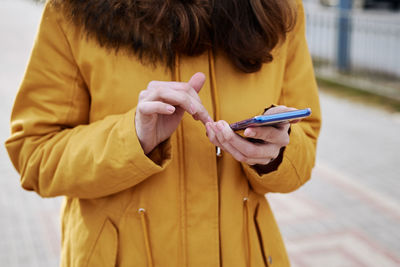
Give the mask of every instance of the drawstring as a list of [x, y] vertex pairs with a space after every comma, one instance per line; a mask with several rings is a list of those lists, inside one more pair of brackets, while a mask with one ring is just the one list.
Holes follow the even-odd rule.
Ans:
[[[183, 266], [187, 266], [186, 244], [187, 244], [185, 228], [186, 230], [186, 193], [185, 176], [185, 172], [184, 165], [185, 167], [184, 147], [184, 130], [182, 124], [180, 124], [176, 132], [177, 136], [178, 153], [179, 163], [179, 184], [181, 195], [181, 201], [182, 205], [181, 210], [181, 223], [182, 247], [183, 251], [182, 256], [182, 260]], [[216, 81], [214, 56], [212, 50], [209, 50], [208, 53], [209, 65], [210, 85], [212, 98], [212, 102], [214, 114], [214, 122], [220, 119], [219, 99], [218, 97]], [[179, 56], [177, 53], [175, 57], [174, 67], [172, 71], [172, 80], [180, 82], [181, 81], [180, 70], [180, 61]], [[218, 157], [222, 155], [221, 150], [218, 146], [217, 148], [217, 155]]]
[[[183, 128], [180, 124], [177, 133], [178, 145], [179, 167], [179, 171], [181, 195], [181, 202], [183, 206], [181, 212], [184, 213], [185, 207], [184, 171], [185, 161], [183, 153]], [[149, 234], [146, 217], [146, 210], [143, 208], [139, 208], [138, 211], [141, 220], [142, 228], [144, 235], [144, 239], [147, 258], [147, 267], [153, 267], [153, 263], [152, 252], [150, 242]], [[182, 242], [182, 246], [184, 251], [183, 256], [183, 266], [187, 266], [186, 251], [186, 239], [184, 231], [186, 225], [185, 222], [185, 216], [181, 213], [182, 222], [182, 236], [183, 234]], [[176, 55], [174, 68], [172, 72], [172, 80], [176, 81], [180, 81], [179, 57], [180, 56]]]
[[212, 49], [208, 50], [209, 67], [210, 77], [210, 84], [212, 97], [212, 101], [214, 114], [214, 121], [216, 121], [220, 120], [220, 116], [219, 99], [217, 89], [215, 70], [215, 64], [214, 57]]
[[[181, 208], [181, 217], [180, 215], [181, 220], [182, 250], [183, 250], [182, 257], [183, 266], [187, 266], [186, 243], [187, 245], [186, 238], [186, 200], [185, 171], [184, 166], [185, 168], [184, 145], [184, 132], [183, 127], [181, 122], [176, 132], [178, 143], [179, 172], [179, 183], [181, 202], [182, 207]], [[180, 63], [179, 56], [180, 55], [176, 54], [174, 68], [172, 74], [172, 80], [180, 82], [181, 81], [180, 70]]]
[[138, 212], [140, 215], [141, 220], [142, 228], [144, 235], [145, 246], [146, 250], [148, 267], [153, 267], [152, 253], [151, 250], [149, 235], [146, 218], [146, 210], [142, 208], [141, 207], [138, 211]]
[[[212, 98], [212, 102], [214, 114], [214, 121], [216, 121], [220, 120], [220, 115], [219, 100], [216, 81], [215, 68], [215, 63], [213, 51], [211, 49], [209, 50], [208, 51], [209, 67], [210, 85]], [[222, 155], [222, 150], [217, 145], [216, 149], [216, 153], [217, 157], [221, 157]]]
[[[177, 133], [179, 165], [179, 179], [181, 195], [181, 201], [182, 205], [181, 212], [181, 216], [182, 246], [183, 250], [182, 257], [183, 266], [187, 266], [186, 243], [186, 235], [185, 231], [186, 225], [186, 216], [185, 212], [186, 208], [185, 179], [185, 170], [184, 143], [183, 139], [184, 135], [182, 124], [180, 124], [176, 132]], [[209, 65], [210, 85], [212, 98], [212, 102], [214, 114], [214, 121], [218, 121], [220, 117], [219, 99], [217, 89], [215, 74], [215, 64], [213, 52], [210, 48], [208, 52]], [[142, 227], [144, 234], [144, 239], [147, 257], [148, 267], [153, 267], [153, 261], [151, 248], [148, 227], [147, 228], [146, 211], [143, 207], [137, 211], [140, 215]], [[244, 205], [244, 230], [246, 238], [247, 248], [248, 267], [251, 267], [250, 254], [250, 242], [249, 238], [248, 215], [249, 215], [248, 198], [243, 199]], [[181, 81], [179, 55], [176, 53], [174, 67], [171, 74], [172, 81]], [[217, 156], [222, 156], [221, 149], [217, 146]]]
[[[214, 114], [214, 121], [220, 120], [221, 113], [220, 112], [219, 99], [216, 80], [215, 69], [215, 62], [213, 52], [211, 49], [208, 52], [209, 65], [211, 93], [212, 97], [212, 102]], [[243, 220], [243, 230], [245, 238], [245, 250], [247, 254], [247, 267], [251, 267], [251, 245], [250, 241], [249, 222], [249, 201], [248, 197], [244, 197], [243, 200], [244, 217]], [[218, 157], [222, 157], [222, 152], [220, 148], [216, 146], [216, 153]]]
[[249, 224], [248, 220], [249, 214], [249, 209], [248, 202], [249, 200], [246, 196], [243, 200], [244, 216], [243, 229], [245, 237], [245, 243], [247, 255], [246, 254], [247, 260], [247, 267], [250, 267], [251, 265], [251, 245], [250, 241]]
[[173, 81], [179, 81], [181, 80], [180, 73], [180, 64], [179, 55], [177, 54], [176, 53], [175, 58], [174, 67], [171, 74], [173, 76], [171, 77]]

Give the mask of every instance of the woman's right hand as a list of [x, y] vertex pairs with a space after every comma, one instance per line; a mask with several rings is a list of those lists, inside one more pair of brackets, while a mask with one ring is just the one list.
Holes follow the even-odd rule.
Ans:
[[147, 89], [140, 92], [135, 118], [135, 125], [138, 138], [145, 154], [149, 153], [159, 144], [169, 138], [179, 125], [185, 111], [189, 112], [196, 120], [201, 120], [204, 124], [208, 122], [213, 122], [207, 111], [202, 104], [200, 99], [198, 93], [204, 84], [206, 78], [203, 73], [196, 73], [191, 77], [190, 81], [186, 83], [182, 82], [169, 82], [153, 81], [149, 83]]

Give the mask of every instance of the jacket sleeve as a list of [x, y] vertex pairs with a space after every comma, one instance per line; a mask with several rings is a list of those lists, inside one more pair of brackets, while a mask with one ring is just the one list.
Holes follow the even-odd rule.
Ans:
[[294, 191], [306, 182], [310, 178], [312, 169], [315, 163], [317, 138], [320, 130], [321, 119], [318, 92], [311, 59], [305, 37], [305, 18], [303, 6], [299, 0], [296, 26], [292, 32], [288, 35], [287, 58], [281, 97], [279, 104], [300, 109], [310, 107], [312, 110], [312, 115], [299, 123], [291, 125], [290, 142], [283, 152], [283, 159], [277, 169], [261, 176], [255, 169], [248, 165], [242, 164], [244, 170], [253, 188], [257, 193], [264, 194], [268, 192], [281, 192], [281, 193]]
[[62, 15], [48, 3], [44, 11], [40, 27], [24, 78], [14, 104], [11, 119], [11, 136], [6, 142], [6, 148], [15, 167], [20, 174], [22, 187], [28, 190], [35, 190], [40, 196], [49, 197], [63, 195], [82, 198], [96, 198], [112, 194], [132, 187], [154, 174], [163, 171], [171, 157], [169, 141], [163, 143], [153, 155], [156, 159], [154, 161], [145, 155], [138, 140], [134, 126], [135, 107], [123, 114], [110, 115], [99, 121], [89, 123], [90, 95], [81, 75], [60, 22]]

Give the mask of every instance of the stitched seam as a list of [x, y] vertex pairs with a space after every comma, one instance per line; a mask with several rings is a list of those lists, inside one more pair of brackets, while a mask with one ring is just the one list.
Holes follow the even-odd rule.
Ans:
[[297, 169], [290, 158], [288, 156], [284, 156], [288, 161], [291, 165], [294, 170], [295, 173], [298, 181], [298, 185], [301, 185], [302, 183], [302, 181], [299, 174]]
[[269, 266], [267, 260], [266, 253], [266, 249], [264, 245], [264, 242], [260, 226], [257, 219], [259, 210], [260, 203], [257, 203], [254, 214], [253, 218], [257, 235], [259, 243], [259, 247], [261, 251], [262, 256], [265, 267], [267, 267]]
[[103, 230], [104, 230], [106, 222], [107, 222], [107, 218], [106, 218], [103, 223], [97, 236], [91, 247], [90, 251], [87, 255], [87, 257], [86, 262], [84, 266], [89, 266], [89, 262], [92, 256], [93, 256], [94, 250], [96, 247], [101, 236]]
[[67, 111], [66, 115], [66, 120], [67, 122], [72, 113], [74, 100], [77, 95], [78, 84], [79, 78], [81, 75], [79, 68], [72, 51], [71, 45], [67, 37], [66, 33], [61, 25], [61, 19], [60, 17], [56, 17], [56, 22], [57, 26], [64, 37], [67, 47], [68, 45], [68, 50], [70, 58], [73, 62], [75, 67], [75, 74], [73, 83], [71, 88], [72, 92], [68, 113]]
[[78, 83], [79, 71], [77, 67], [76, 70], [76, 71], [72, 88], [71, 87], [72, 92], [70, 100], [69, 108], [66, 114], [66, 122], [67, 120], [67, 123], [70, 118], [73, 111], [73, 106], [74, 108], [73, 102], [74, 104], [74, 99], [75, 99], [77, 95]]

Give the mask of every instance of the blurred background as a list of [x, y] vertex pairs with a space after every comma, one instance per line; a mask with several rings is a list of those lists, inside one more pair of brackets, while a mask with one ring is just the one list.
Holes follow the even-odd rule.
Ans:
[[[307, 16], [307, 36], [319, 84], [323, 118], [323, 124], [318, 149], [317, 162], [311, 181], [293, 194], [267, 194], [282, 231], [293, 267], [319, 267], [400, 266], [400, 119], [400, 0], [303, 0]], [[33, 193], [24, 191], [19, 184], [19, 178], [8, 158], [7, 153], [2, 145], [0, 154], [0, 266], [28, 266], [49, 267], [58, 265], [60, 248], [59, 210], [61, 199], [42, 199]], [[24, 73], [39, 22], [43, 6], [31, 0], [0, 0], [0, 123], [0, 139], [5, 141], [9, 134], [9, 119], [13, 101]]]

